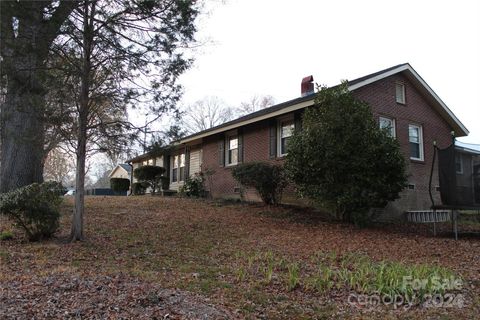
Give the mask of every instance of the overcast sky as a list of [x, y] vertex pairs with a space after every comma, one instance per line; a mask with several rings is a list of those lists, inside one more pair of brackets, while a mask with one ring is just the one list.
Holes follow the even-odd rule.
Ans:
[[278, 103], [300, 96], [300, 83], [303, 76], [312, 75], [318, 84], [334, 85], [343, 79], [353, 79], [398, 64], [409, 62], [470, 131], [470, 135], [462, 141], [480, 144], [480, 102], [478, 98], [480, 91], [480, 0], [440, 1], [371, 1], [271, 0], [227, 0], [223, 2], [207, 0], [210, 13], [203, 17], [199, 25], [199, 39], [210, 41], [195, 53], [195, 66], [180, 78], [185, 88], [184, 103], [188, 104], [207, 96], [218, 96], [231, 106], [237, 106], [254, 95], [272, 95]]

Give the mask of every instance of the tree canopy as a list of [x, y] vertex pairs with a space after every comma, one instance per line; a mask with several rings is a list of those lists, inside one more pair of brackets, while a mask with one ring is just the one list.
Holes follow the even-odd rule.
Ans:
[[301, 131], [296, 129], [290, 141], [285, 167], [289, 177], [295, 184], [300, 195], [311, 199], [332, 210], [343, 220], [363, 225], [372, 218], [369, 212], [370, 208], [384, 207], [388, 202], [398, 198], [407, 181], [405, 161], [397, 140], [389, 136], [387, 130], [381, 129], [374, 119], [369, 105], [353, 97], [345, 83], [338, 87], [320, 89], [315, 100], [315, 106], [306, 110], [303, 118]]

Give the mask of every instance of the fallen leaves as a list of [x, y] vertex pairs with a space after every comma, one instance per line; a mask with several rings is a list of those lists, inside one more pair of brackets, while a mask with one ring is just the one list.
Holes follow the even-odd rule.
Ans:
[[[455, 241], [447, 235], [435, 238], [431, 236], [427, 226], [407, 225], [392, 225], [361, 229], [346, 224], [326, 222], [317, 213], [310, 210], [287, 207], [271, 208], [256, 204], [233, 204], [198, 200], [144, 196], [140, 197], [87, 197], [85, 223], [87, 241], [72, 243], [63, 242], [68, 236], [72, 202], [65, 203], [61, 230], [57, 239], [38, 243], [25, 243], [17, 233], [14, 240], [0, 242], [0, 318], [47, 318], [156, 319], [249, 318], [379, 318], [437, 318], [442, 315], [468, 319], [480, 314], [480, 240], [473, 237]], [[465, 293], [468, 298], [464, 309], [426, 309], [418, 308], [404, 312], [380, 309], [375, 311], [359, 310], [348, 306], [346, 293], [341, 290], [332, 290], [325, 294], [317, 294], [305, 289], [300, 281], [290, 292], [284, 285], [277, 285], [280, 275], [267, 269], [258, 271], [258, 277], [243, 282], [238, 266], [238, 254], [243, 252], [264, 254], [270, 252], [290, 262], [298, 264], [300, 274], [315, 267], [310, 258], [319, 252], [334, 253], [339, 256], [354, 252], [367, 256], [374, 261], [385, 260], [419, 264], [436, 264], [449, 268], [466, 280]]]

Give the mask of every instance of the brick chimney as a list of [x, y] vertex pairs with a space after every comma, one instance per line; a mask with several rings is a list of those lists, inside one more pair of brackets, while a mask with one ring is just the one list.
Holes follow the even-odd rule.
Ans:
[[306, 77], [305, 76], [302, 80], [301, 85], [301, 97], [306, 96], [314, 93], [314, 89], [313, 76], [311, 75]]

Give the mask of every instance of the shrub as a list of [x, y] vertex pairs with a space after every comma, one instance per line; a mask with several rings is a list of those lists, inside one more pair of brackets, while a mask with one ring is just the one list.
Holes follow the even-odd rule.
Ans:
[[152, 191], [152, 196], [159, 187], [159, 185], [161, 180], [161, 176], [165, 173], [165, 168], [157, 166], [146, 165], [135, 169], [134, 172], [134, 177], [140, 182], [147, 182]]
[[64, 196], [68, 189], [63, 186], [61, 182], [51, 181], [48, 182], [49, 186], [53, 193], [59, 196]]
[[130, 187], [130, 181], [129, 179], [121, 178], [111, 178], [110, 181], [110, 185], [112, 190], [119, 193], [128, 191]]
[[362, 226], [372, 220], [371, 208], [384, 207], [388, 202], [398, 198], [407, 181], [405, 161], [397, 140], [388, 136], [387, 130], [381, 130], [374, 119], [369, 105], [354, 98], [346, 85], [333, 88], [321, 88], [315, 100], [315, 107], [306, 109], [302, 123], [302, 130], [296, 130], [289, 142], [289, 152], [286, 159], [285, 168], [288, 176], [295, 184], [301, 196], [305, 196], [334, 211], [340, 219]]
[[282, 193], [286, 185], [286, 181], [283, 169], [281, 166], [268, 164], [269, 163], [256, 162], [252, 163], [247, 163], [239, 165], [232, 170], [232, 175], [242, 186], [255, 188], [259, 194], [262, 200], [266, 204], [271, 204], [275, 205], [280, 202]]
[[161, 176], [160, 179], [161, 186], [162, 190], [169, 190], [170, 178], [165, 176]]
[[204, 178], [202, 173], [198, 174], [194, 174], [196, 175], [193, 177], [188, 177], [185, 182], [183, 186], [180, 189], [180, 193], [189, 197], [205, 197], [206, 192], [205, 191], [204, 182]]
[[56, 182], [47, 182], [40, 184], [35, 183], [0, 195], [0, 212], [13, 221], [15, 226], [23, 230], [30, 241], [36, 241], [45, 238], [49, 238], [55, 233], [59, 226], [59, 209], [62, 199], [59, 195], [59, 184]]
[[143, 182], [137, 182], [132, 184], [132, 191], [133, 195], [144, 195], [146, 190], [148, 186]]

